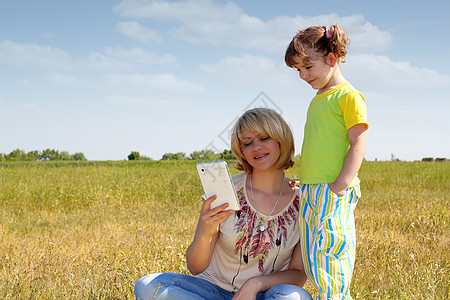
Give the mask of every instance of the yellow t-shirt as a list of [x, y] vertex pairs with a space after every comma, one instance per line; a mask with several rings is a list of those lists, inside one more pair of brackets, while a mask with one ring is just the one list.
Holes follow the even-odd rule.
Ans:
[[[322, 94], [316, 95], [312, 100], [308, 109], [306, 122], [304, 130], [304, 136], [300, 162], [300, 182], [304, 184], [331, 183], [335, 181], [341, 170], [350, 145], [348, 137], [347, 130], [353, 126], [359, 124], [364, 124], [368, 127], [366, 102], [363, 95], [347, 82], [346, 82], [333, 89]], [[356, 175], [350, 186], [356, 185], [359, 181]]]

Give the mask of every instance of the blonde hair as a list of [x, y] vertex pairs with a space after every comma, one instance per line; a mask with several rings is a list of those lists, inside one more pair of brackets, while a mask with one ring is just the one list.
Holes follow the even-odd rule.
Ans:
[[321, 26], [313, 26], [301, 29], [294, 37], [287, 48], [285, 55], [285, 61], [286, 65], [292, 68], [296, 62], [296, 57], [300, 58], [300, 60], [306, 63], [310, 60], [311, 50], [325, 57], [332, 52], [337, 57], [338, 61], [345, 62], [347, 52], [347, 48], [350, 43], [350, 40], [341, 27], [336, 24], [329, 27]]
[[247, 111], [238, 119], [233, 127], [231, 137], [231, 149], [238, 162], [236, 166], [237, 169], [249, 174], [253, 171], [253, 167], [246, 160], [241, 148], [241, 142], [242, 138], [241, 133], [246, 130], [263, 135], [267, 135], [272, 139], [278, 142], [280, 146], [280, 157], [276, 163], [276, 167], [284, 170], [294, 166], [294, 161], [293, 161], [295, 149], [293, 135], [290, 126], [283, 116], [274, 110], [266, 108], [255, 108]]

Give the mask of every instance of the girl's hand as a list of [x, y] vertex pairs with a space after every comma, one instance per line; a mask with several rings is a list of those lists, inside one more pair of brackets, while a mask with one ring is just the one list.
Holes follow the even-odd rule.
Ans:
[[248, 279], [242, 286], [232, 299], [233, 300], [252, 300], [256, 299], [257, 296], [261, 289], [262, 284], [259, 280], [260, 277], [255, 277]]
[[214, 195], [205, 200], [201, 208], [198, 229], [200, 234], [208, 236], [212, 236], [218, 233], [219, 229], [219, 225], [231, 215], [235, 211], [231, 210], [225, 210], [229, 205], [226, 203], [212, 209], [210, 207], [212, 202], [216, 199], [216, 195]]
[[345, 185], [339, 184], [339, 183], [335, 181], [335, 182], [327, 184], [332, 192], [339, 196], [344, 196], [347, 188]]
[[295, 190], [296, 187], [299, 187], [299, 179], [291, 179], [293, 180], [289, 181], [289, 185], [291, 188], [291, 189]]

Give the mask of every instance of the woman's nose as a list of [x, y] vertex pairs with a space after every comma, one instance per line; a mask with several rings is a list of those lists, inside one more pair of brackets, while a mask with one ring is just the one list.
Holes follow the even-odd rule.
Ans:
[[255, 140], [253, 143], [253, 150], [256, 151], [260, 149], [261, 148], [261, 144], [259, 140]]

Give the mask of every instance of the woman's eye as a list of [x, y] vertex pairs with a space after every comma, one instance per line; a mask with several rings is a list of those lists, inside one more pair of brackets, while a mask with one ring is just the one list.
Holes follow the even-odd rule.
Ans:
[[261, 138], [262, 141], [266, 141], [270, 139], [270, 137], [265, 137]]

